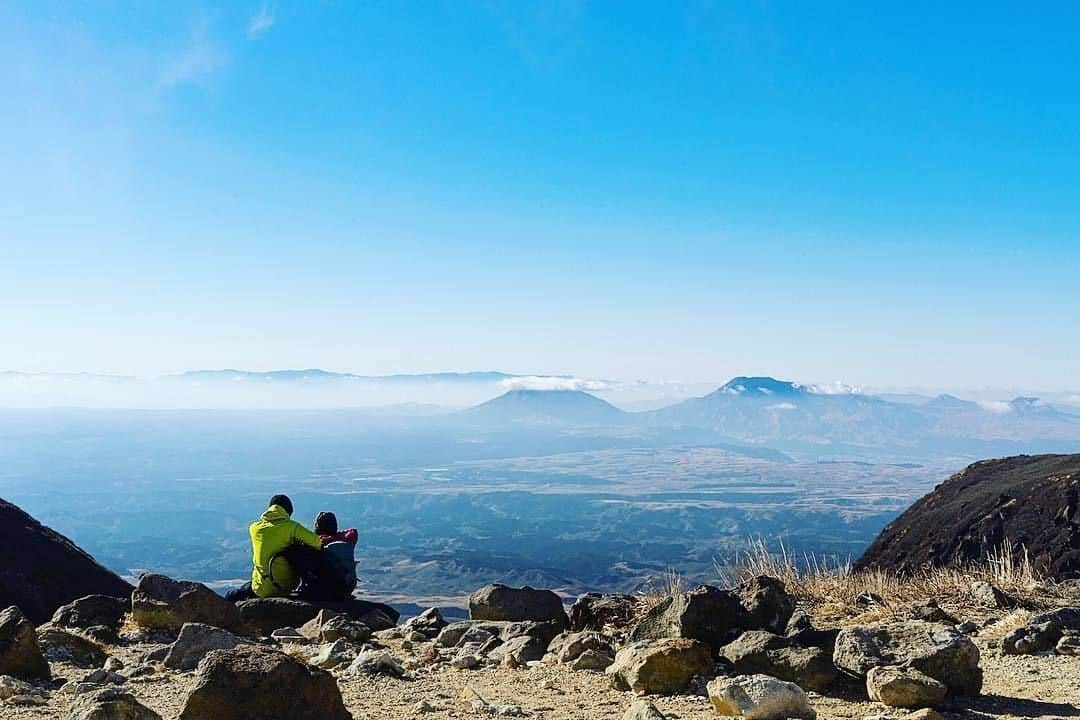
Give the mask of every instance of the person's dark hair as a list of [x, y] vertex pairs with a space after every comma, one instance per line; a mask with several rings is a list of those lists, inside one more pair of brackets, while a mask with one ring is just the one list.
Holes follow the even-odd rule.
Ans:
[[321, 535], [332, 535], [338, 533], [338, 525], [336, 516], [331, 512], [320, 512], [315, 519], [314, 528], [315, 533]]
[[289, 497], [282, 494], [277, 494], [272, 497], [269, 502], [269, 505], [276, 505], [285, 510], [287, 514], [291, 516], [293, 512], [293, 506]]

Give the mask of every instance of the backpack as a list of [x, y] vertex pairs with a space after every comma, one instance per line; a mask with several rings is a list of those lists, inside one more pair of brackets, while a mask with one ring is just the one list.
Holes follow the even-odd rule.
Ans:
[[323, 551], [326, 555], [329, 563], [334, 569], [346, 591], [346, 595], [351, 595], [356, 586], [357, 580], [354, 556], [354, 545], [343, 541], [332, 541], [324, 546]]
[[[352, 595], [352, 586], [347, 588], [334, 560], [327, 552], [301, 544], [292, 544], [272, 556], [269, 562], [269, 580], [287, 596], [310, 601], [329, 601], [340, 600]], [[292, 588], [282, 587], [273, 577], [274, 562], [280, 558], [287, 562], [297, 578], [297, 586]]]

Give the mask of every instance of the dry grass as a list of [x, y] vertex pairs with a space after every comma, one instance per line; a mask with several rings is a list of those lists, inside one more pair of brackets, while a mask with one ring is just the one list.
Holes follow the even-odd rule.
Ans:
[[660, 578], [648, 582], [643, 589], [637, 593], [638, 601], [633, 617], [639, 618], [668, 598], [680, 595], [688, 589], [687, 583], [683, 579], [678, 571], [669, 568]]
[[[1043, 608], [1061, 604], [1062, 598], [1056, 585], [1040, 575], [1029, 560], [1026, 549], [1017, 554], [1008, 542], [981, 562], [963, 566], [927, 568], [906, 576], [882, 570], [854, 571], [850, 562], [832, 562], [813, 556], [796, 557], [781, 543], [774, 553], [763, 540], [752, 540], [733, 567], [717, 565], [717, 571], [728, 584], [735, 584], [755, 575], [768, 575], [780, 579], [800, 604], [813, 614], [835, 620], [858, 617], [861, 622], [896, 615], [901, 608], [914, 602], [935, 599], [944, 609], [974, 611], [980, 609], [971, 594], [970, 587], [976, 581], [987, 581], [1030, 608]], [[880, 598], [875, 602], [867, 602], [867, 598]]]

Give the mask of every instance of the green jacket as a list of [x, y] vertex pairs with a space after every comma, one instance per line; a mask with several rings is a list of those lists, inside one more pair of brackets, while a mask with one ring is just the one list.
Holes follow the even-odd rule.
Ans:
[[278, 558], [273, 564], [273, 582], [271, 582], [269, 564], [272, 557], [277, 553], [292, 544], [301, 543], [318, 549], [322, 547], [320, 539], [313, 532], [291, 518], [285, 510], [277, 505], [271, 505], [256, 522], [250, 525], [249, 530], [253, 551], [252, 591], [259, 597], [270, 597], [281, 596], [296, 585], [296, 576], [283, 558]]

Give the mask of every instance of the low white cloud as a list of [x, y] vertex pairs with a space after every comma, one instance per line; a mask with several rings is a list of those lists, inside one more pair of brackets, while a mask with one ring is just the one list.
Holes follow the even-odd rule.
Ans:
[[562, 390], [601, 391], [610, 389], [611, 384], [601, 380], [593, 380], [571, 377], [537, 376], [523, 376], [503, 380], [499, 384], [506, 390]]
[[276, 10], [272, 5], [264, 4], [252, 18], [250, 19], [247, 32], [249, 39], [253, 39], [264, 33], [274, 26], [276, 19]]
[[765, 409], [776, 410], [793, 410], [797, 407], [792, 403], [787, 402], [777, 403], [777, 404], [770, 405]]
[[831, 395], [860, 394], [862, 392], [860, 388], [837, 381], [829, 383], [820, 383], [807, 386], [808, 391], [816, 394]]
[[979, 401], [978, 404], [981, 408], [989, 412], [997, 414], [1005, 414], [1011, 412], [1013, 408], [1009, 402], [1003, 401]]

